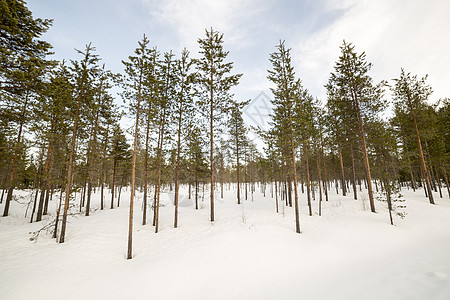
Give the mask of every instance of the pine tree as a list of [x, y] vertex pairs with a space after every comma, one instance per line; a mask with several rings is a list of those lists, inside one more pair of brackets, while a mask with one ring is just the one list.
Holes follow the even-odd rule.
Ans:
[[242, 149], [246, 143], [247, 135], [246, 137], [248, 131], [244, 124], [242, 113], [242, 108], [248, 104], [250, 100], [242, 102], [234, 102], [230, 109], [230, 117], [228, 122], [228, 126], [231, 137], [228, 141], [231, 147], [236, 159], [236, 168], [237, 190], [237, 202], [239, 205], [241, 200], [240, 193], [240, 159], [242, 155]]
[[396, 109], [400, 112], [403, 112], [409, 116], [413, 122], [414, 129], [418, 148], [419, 157], [425, 180], [427, 193], [430, 203], [435, 205], [431, 187], [431, 180], [426, 162], [422, 145], [421, 137], [418, 126], [417, 116], [418, 112], [424, 105], [426, 101], [432, 92], [431, 87], [426, 84], [426, 76], [420, 80], [417, 79], [417, 76], [413, 76], [409, 73], [405, 73], [404, 69], [401, 70], [400, 78], [395, 79], [395, 86], [392, 88], [394, 97]]
[[296, 232], [301, 234], [300, 225], [299, 210], [297, 184], [296, 156], [295, 151], [296, 146], [294, 142], [294, 122], [293, 118], [296, 96], [299, 81], [295, 81], [295, 73], [291, 62], [290, 49], [286, 49], [284, 41], [280, 41], [276, 51], [270, 55], [270, 61], [273, 65], [273, 69], [268, 71], [268, 79], [275, 84], [275, 88], [270, 88], [275, 97], [272, 103], [274, 106], [274, 125], [277, 129], [278, 136], [284, 139], [283, 144], [288, 146], [288, 150], [290, 158], [290, 166], [292, 170], [294, 185]]
[[143, 207], [143, 212], [142, 225], [146, 225], [147, 221], [148, 176], [149, 163], [150, 131], [150, 127], [154, 124], [157, 117], [157, 110], [160, 93], [161, 83], [158, 78], [158, 65], [159, 53], [154, 47], [150, 54], [149, 67], [149, 71], [144, 81], [144, 97], [147, 101], [146, 100], [147, 108], [147, 118], [145, 142], [144, 159], [144, 179], [143, 177], [144, 184]]
[[130, 101], [130, 105], [135, 112], [135, 116], [134, 139], [132, 160], [131, 179], [130, 213], [129, 214], [128, 244], [127, 259], [132, 259], [132, 244], [133, 222], [133, 211], [135, 191], [136, 173], [136, 162], [138, 146], [138, 140], [141, 104], [143, 92], [143, 82], [146, 75], [147, 75], [150, 56], [150, 50], [148, 47], [149, 41], [144, 34], [143, 40], [138, 42], [139, 46], [135, 51], [136, 56], [129, 56], [129, 61], [121, 61], [124, 65], [127, 76], [124, 82], [124, 86], [127, 91], [123, 94], [125, 98]]
[[206, 31], [206, 38], [197, 40], [200, 46], [200, 53], [202, 56], [196, 63], [198, 71], [198, 80], [201, 91], [201, 97], [200, 104], [204, 110], [208, 112], [209, 126], [210, 150], [210, 208], [211, 210], [210, 219], [212, 223], [214, 220], [214, 188], [215, 184], [214, 179], [214, 126], [222, 117], [228, 105], [229, 100], [233, 97], [229, 93], [231, 87], [237, 85], [242, 74], [228, 75], [231, 71], [233, 66], [233, 62], [224, 62], [229, 53], [223, 49], [223, 35], [212, 29]]
[[342, 103], [338, 109], [342, 109], [351, 113], [350, 116], [357, 125], [361, 151], [363, 156], [363, 161], [367, 182], [371, 211], [375, 213], [375, 206], [373, 194], [372, 183], [366, 137], [365, 126], [366, 121], [377, 114], [384, 109], [385, 105], [382, 96], [382, 88], [383, 82], [375, 86], [372, 82], [372, 78], [367, 74], [372, 65], [366, 61], [366, 56], [364, 52], [359, 55], [356, 53], [352, 44], [347, 44], [345, 41], [341, 47], [341, 55], [336, 63], [335, 72], [331, 73], [330, 82], [336, 87], [339, 98]]
[[176, 93], [177, 107], [175, 112], [178, 116], [177, 121], [177, 148], [176, 161], [175, 184], [175, 193], [174, 204], [175, 208], [174, 219], [174, 228], [178, 228], [178, 215], [179, 181], [180, 166], [181, 144], [181, 138], [183, 123], [185, 123], [185, 119], [192, 116], [193, 101], [193, 93], [192, 89], [195, 77], [195, 74], [190, 70], [193, 63], [193, 60], [189, 58], [189, 51], [185, 49], [181, 52], [181, 57], [176, 64], [176, 71], [178, 77], [176, 81], [178, 84]]
[[157, 151], [157, 182], [155, 191], [156, 193], [156, 201], [154, 209], [154, 217], [155, 233], [159, 232], [159, 211], [160, 201], [161, 181], [164, 155], [163, 150], [165, 134], [166, 134], [166, 125], [168, 122], [168, 118], [173, 108], [175, 73], [174, 75], [175, 64], [174, 55], [171, 51], [164, 53], [164, 60], [161, 64], [161, 89], [163, 92], [160, 98], [159, 105], [159, 135]]
[[96, 54], [91, 53], [96, 49], [89, 44], [88, 44], [84, 52], [77, 50], [79, 54], [83, 55], [84, 58], [79, 62], [77, 61], [72, 61], [73, 67], [73, 71], [75, 76], [73, 101], [76, 102], [75, 110], [73, 116], [74, 121], [72, 129], [72, 134], [70, 147], [70, 151], [68, 159], [66, 184], [65, 189], [65, 196], [63, 216], [62, 225], [61, 223], [60, 243], [64, 243], [65, 239], [65, 234], [70, 197], [72, 185], [73, 168], [74, 166], [75, 148], [78, 131], [78, 125], [80, 121], [80, 109], [89, 99], [89, 92], [93, 79], [98, 71], [98, 67], [97, 63], [99, 59]]

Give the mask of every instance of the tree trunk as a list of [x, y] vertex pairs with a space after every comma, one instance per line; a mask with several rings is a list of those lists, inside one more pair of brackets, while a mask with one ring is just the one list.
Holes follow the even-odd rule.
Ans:
[[338, 150], [340, 166], [341, 176], [341, 185], [343, 196], [346, 196], [346, 190], [345, 181], [344, 170], [342, 152], [341, 145], [339, 135], [339, 130], [336, 130], [337, 139], [338, 145]]
[[142, 225], [146, 225], [147, 221], [147, 204], [148, 182], [148, 158], [149, 138], [150, 128], [151, 110], [151, 106], [149, 103], [149, 108], [147, 114], [146, 134], [145, 143], [144, 164], [144, 184], [143, 205], [143, 210]]
[[434, 165], [436, 179], [439, 191], [440, 197], [441, 198], [443, 198], [442, 193], [441, 187], [441, 183], [438, 171], [438, 170]]
[[[75, 154], [75, 148], [77, 136], [77, 132], [79, 119], [79, 113], [81, 102], [81, 92], [80, 93], [77, 100], [76, 108], [75, 117], [73, 128], [69, 158], [67, 173], [65, 192], [65, 198], [64, 205], [63, 218], [61, 226], [60, 243], [64, 243], [65, 239], [65, 233], [67, 220], [67, 216], [69, 204], [71, 190], [73, 177], [73, 161]], [[81, 87], [81, 91], [84, 90]]]
[[[239, 150], [238, 135], [236, 135], [236, 153], [237, 171], [237, 203], [240, 204], [240, 171], [239, 154]], [[237, 125], [236, 127], [236, 133], [237, 131]]]
[[[98, 106], [96, 113], [96, 115], [94, 123], [94, 127], [93, 136], [91, 142], [91, 147], [89, 158], [89, 164], [88, 185], [87, 198], [86, 207], [86, 211], [85, 216], [89, 216], [90, 212], [90, 207], [92, 188], [94, 160], [94, 156], [96, 151], [97, 136], [98, 124], [98, 119], [100, 110]], [[101, 104], [101, 95], [99, 101], [98, 105], [100, 106]], [[103, 204], [103, 194], [101, 197], [101, 201]], [[101, 90], [101, 86], [100, 84], [100, 88]], [[103, 177], [102, 180], [103, 182]]]
[[181, 130], [182, 120], [183, 98], [183, 89], [184, 85], [182, 80], [181, 87], [181, 94], [179, 107], [178, 124], [178, 129], [177, 150], [176, 172], [175, 177], [175, 195], [174, 204], [175, 208], [174, 217], [174, 228], [178, 228], [178, 209], [179, 187], [179, 174], [180, 164], [181, 142]]
[[309, 212], [309, 216], [312, 216], [312, 211], [311, 196], [310, 189], [311, 191], [310, 184], [310, 179], [309, 164], [308, 143], [305, 137], [303, 136], [304, 155], [305, 159], [306, 178], [306, 182], [307, 198]]
[[319, 197], [319, 216], [321, 216], [321, 212], [322, 208], [321, 206], [322, 200], [322, 184], [320, 164], [319, 158], [319, 154], [317, 148], [316, 149], [316, 160], [318, 176]]
[[42, 218], [45, 199], [45, 195], [46, 189], [48, 192], [49, 186], [49, 182], [48, 178], [51, 171], [50, 165], [51, 165], [50, 161], [52, 161], [53, 144], [50, 140], [49, 143], [47, 150], [47, 154], [44, 169], [44, 176], [43, 181], [40, 198], [39, 197], [39, 202], [38, 209], [36, 217], [36, 222], [41, 221]]
[[301, 233], [300, 226], [299, 209], [297, 183], [297, 175], [296, 164], [295, 153], [293, 131], [293, 124], [291, 116], [291, 112], [289, 110], [289, 115], [290, 137], [290, 147], [291, 153], [292, 167], [294, 179], [293, 178], [294, 184], [295, 208], [296, 232], [297, 233]]
[[365, 169], [366, 176], [368, 189], [369, 199], [371, 210], [371, 212], [376, 212], [375, 207], [372, 186], [372, 181], [370, 168], [367, 150], [365, 134], [361, 113], [359, 108], [359, 104], [355, 90], [353, 94], [354, 95], [354, 99], [353, 100], [355, 107], [358, 121], [360, 136], [361, 144], [361, 148], [363, 156], [363, 160]]
[[164, 132], [166, 112], [166, 108], [164, 105], [160, 131], [161, 129], [160, 136], [160, 143], [158, 148], [157, 169], [157, 180], [156, 193], [155, 222], [155, 233], [157, 233], [159, 229], [159, 207], [160, 199], [161, 181], [162, 155], [162, 151], [164, 136]]
[[408, 100], [410, 108], [412, 115], [413, 122], [417, 140], [419, 153], [420, 160], [424, 175], [425, 179], [426, 188], [428, 192], [428, 196], [430, 204], [435, 204], [431, 188], [430, 179], [427, 169], [427, 168], [422, 147], [422, 145], [418, 128], [416, 118], [414, 112], [412, 108], [412, 104], [409, 94], [408, 96]]
[[196, 168], [195, 175], [195, 209], [198, 210], [198, 184], [199, 186], [198, 179], [198, 172]]
[[351, 156], [352, 168], [352, 175], [353, 173], [352, 182], [354, 196], [354, 200], [357, 200], [357, 195], [356, 178], [355, 166], [354, 153], [353, 144], [351, 144], [350, 147]]
[[441, 169], [442, 167], [443, 174], [446, 184], [448, 195], [450, 199], [450, 188], [448, 179], [447, 172], [442, 163], [441, 161], [440, 165], [441, 163]]
[[53, 234], [53, 238], [57, 239], [57, 234], [59, 219], [60, 213], [62, 202], [63, 189], [61, 186], [60, 192], [59, 203], [56, 217], [55, 221], [55, 225]]
[[213, 151], [214, 147], [213, 140], [214, 142], [213, 136], [214, 138], [213, 123], [214, 112], [213, 107], [214, 109], [213, 103], [214, 97], [213, 87], [214, 79], [213, 74], [214, 76], [214, 71], [212, 67], [211, 68], [211, 75], [210, 98], [210, 207], [211, 211], [210, 216], [210, 221], [214, 223], [214, 158]]
[[323, 136], [321, 132], [321, 155], [323, 167], [324, 175], [324, 186], [325, 200], [328, 201], [328, 196], [327, 179], [326, 166], [325, 161], [323, 145]]
[[134, 206], [135, 186], [136, 168], [137, 148], [139, 124], [140, 105], [141, 97], [141, 88], [143, 76], [143, 71], [141, 68], [139, 79], [137, 100], [136, 113], [135, 126], [134, 137], [134, 141], [132, 161], [131, 186], [130, 204], [129, 219], [128, 242], [127, 259], [132, 259], [132, 244], [133, 222], [133, 210]]
[[113, 161], [113, 168], [111, 182], [111, 201], [110, 208], [113, 209], [114, 207], [113, 203], [114, 203], [115, 185], [115, 178], [116, 168], [117, 160], [116, 156], [114, 156]]
[[414, 193], [416, 189], [415, 183], [415, 180], [413, 174], [411, 166], [409, 166], [411, 181], [411, 183]]
[[10, 202], [11, 202], [15, 185], [15, 180], [17, 165], [17, 163], [22, 136], [23, 125], [25, 118], [25, 114], [27, 110], [28, 99], [29, 93], [29, 88], [27, 87], [25, 98], [25, 100], [19, 121], [19, 129], [12, 163], [11, 168], [11, 173], [10, 175], [8, 191], [5, 204], [3, 216], [4, 217], [8, 216], [9, 212]]

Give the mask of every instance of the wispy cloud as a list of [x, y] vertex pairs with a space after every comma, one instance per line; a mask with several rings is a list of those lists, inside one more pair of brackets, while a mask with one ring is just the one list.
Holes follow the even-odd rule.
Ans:
[[144, 0], [145, 5], [149, 10], [152, 16], [156, 17], [160, 23], [170, 27], [176, 32], [181, 47], [185, 46], [191, 49], [197, 49], [197, 39], [204, 36], [204, 31], [211, 27], [225, 34], [227, 44], [236, 47], [241, 44], [246, 43], [252, 43], [248, 33], [252, 27], [252, 22], [250, 22], [261, 10], [263, 5], [257, 6], [253, 0], [246, 1], [240, 0], [220, 0], [216, 1], [202, 0], [196, 0], [182, 1], [172, 0], [158, 1]]
[[292, 45], [298, 73], [314, 94], [323, 98], [325, 94], [324, 85], [339, 55], [339, 47], [344, 39], [355, 44], [358, 52], [366, 51], [368, 61], [373, 63], [372, 75], [376, 81], [384, 79], [388, 80], [399, 76], [401, 66], [411, 72], [422, 76], [429, 73], [429, 84], [437, 87], [433, 96], [433, 100], [450, 95], [450, 87], [447, 83], [450, 76], [444, 76], [450, 68], [450, 40], [447, 36], [450, 23], [448, 16], [450, 12], [450, 2], [437, 0], [423, 1], [380, 0], [374, 1], [347, 0], [325, 2], [323, 6], [324, 11], [339, 11], [340, 17], [314, 34], [299, 37]]

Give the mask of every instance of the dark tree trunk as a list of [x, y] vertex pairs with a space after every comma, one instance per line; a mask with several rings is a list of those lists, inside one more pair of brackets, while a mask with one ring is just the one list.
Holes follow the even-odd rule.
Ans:
[[357, 200], [357, 194], [356, 179], [355, 164], [354, 155], [354, 151], [352, 143], [350, 146], [351, 157], [352, 169], [352, 183], [354, 196], [354, 200]]
[[15, 147], [13, 159], [11, 167], [11, 172], [9, 180], [9, 186], [4, 209], [3, 216], [4, 217], [8, 216], [9, 212], [10, 203], [12, 199], [13, 193], [15, 186], [15, 179], [17, 166], [17, 162], [19, 154], [19, 150], [22, 138], [23, 124], [25, 120], [25, 116], [27, 109], [28, 100], [29, 92], [29, 88], [27, 88], [25, 98], [25, 100], [20, 117], [19, 126], [16, 145]]
[[303, 141], [304, 153], [305, 161], [306, 177], [306, 181], [307, 199], [309, 212], [309, 216], [312, 216], [312, 212], [311, 195], [310, 180], [309, 163], [308, 144], [307, 140], [303, 135]]
[[422, 147], [422, 145], [419, 132], [415, 115], [412, 108], [412, 103], [410, 98], [408, 94], [408, 100], [410, 108], [412, 115], [413, 122], [417, 140], [420, 161], [424, 175], [425, 182], [429, 200], [430, 204], [435, 204], [431, 188], [430, 178], [428, 173], [426, 164]]

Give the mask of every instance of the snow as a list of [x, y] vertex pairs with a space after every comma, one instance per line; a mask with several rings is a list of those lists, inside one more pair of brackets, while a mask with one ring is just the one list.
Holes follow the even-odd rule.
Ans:
[[[362, 200], [354, 201], [352, 196], [336, 195], [334, 188], [330, 190], [330, 202], [323, 202], [323, 216], [317, 216], [318, 201], [313, 201], [315, 215], [307, 216], [306, 195], [300, 193], [302, 234], [296, 234], [293, 208], [280, 208], [280, 214], [275, 213], [275, 201], [271, 197], [269, 188], [265, 197], [258, 191], [240, 206], [236, 205], [234, 190], [224, 190], [224, 200], [216, 193], [216, 221], [212, 224], [209, 220], [209, 196], [206, 191], [198, 211], [187, 196], [187, 187], [180, 191], [179, 228], [173, 229], [173, 192], [165, 191], [161, 194], [160, 232], [155, 234], [149, 217], [149, 225], [142, 226], [142, 193], [137, 193], [134, 219], [133, 260], [126, 260], [129, 202], [129, 190], [122, 191], [120, 208], [109, 209], [110, 194], [106, 193], [106, 210], [99, 211], [99, 193], [93, 194], [91, 216], [78, 215], [69, 217], [65, 244], [58, 244], [44, 231], [36, 241], [30, 241], [30, 233], [50, 222], [53, 216], [48, 216], [41, 222], [31, 224], [24, 217], [31, 191], [17, 191], [25, 198], [11, 204], [11, 216], [0, 219], [0, 299], [7, 299], [233, 299], [450, 299], [450, 201], [448, 197], [436, 199], [437, 205], [429, 205], [422, 191], [403, 190], [407, 215], [403, 220], [395, 216], [395, 226], [391, 226], [385, 204], [376, 202], [377, 214], [365, 210]], [[57, 193], [50, 207], [51, 214], [55, 214]], [[363, 192], [358, 198], [368, 198]]]

